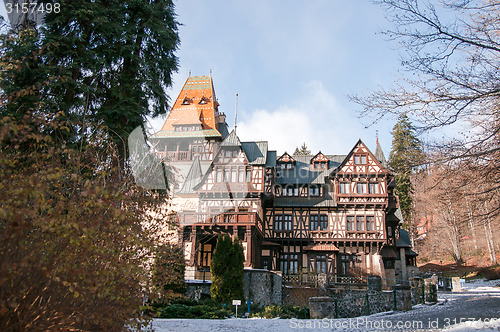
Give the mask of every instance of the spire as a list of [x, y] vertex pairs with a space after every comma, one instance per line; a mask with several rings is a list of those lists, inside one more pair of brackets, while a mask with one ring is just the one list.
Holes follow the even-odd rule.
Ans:
[[378, 132], [377, 130], [377, 134], [376, 147], [375, 156], [380, 163], [381, 163], [383, 167], [387, 168], [388, 167], [386, 159], [380, 144], [378, 138]]
[[234, 130], [236, 134], [237, 122], [237, 115], [238, 99], [238, 93], [236, 93], [235, 109], [235, 119]]
[[[190, 76], [185, 83], [170, 111], [161, 130], [153, 136], [158, 138], [163, 137], [211, 137], [223, 138], [218, 129], [217, 122], [218, 111], [217, 110], [218, 104], [215, 97], [212, 78], [209, 76]], [[189, 127], [194, 124], [198, 126], [193, 130], [184, 131], [175, 130], [178, 128]]]

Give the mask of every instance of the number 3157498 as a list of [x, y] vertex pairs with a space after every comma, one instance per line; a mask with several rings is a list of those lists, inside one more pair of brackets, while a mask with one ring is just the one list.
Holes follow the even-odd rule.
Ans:
[[61, 10], [60, 3], [39, 3], [35, 2], [31, 3], [24, 2], [21, 4], [17, 2], [14, 4], [9, 2], [5, 2], [6, 10], [8, 14], [14, 13], [19, 14], [23, 13], [24, 14], [30, 13], [31, 14], [35, 13], [46, 14], [54, 12], [55, 13], [59, 13]]

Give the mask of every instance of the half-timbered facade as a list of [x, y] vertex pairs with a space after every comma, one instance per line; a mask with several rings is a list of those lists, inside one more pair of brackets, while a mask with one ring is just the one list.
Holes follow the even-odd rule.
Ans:
[[228, 234], [239, 239], [243, 245], [247, 267], [279, 270], [286, 274], [322, 273], [337, 277], [370, 274], [395, 277], [394, 263], [398, 256], [397, 240], [401, 218], [396, 197], [393, 193], [394, 179], [387, 167], [383, 153], [377, 140], [376, 153], [372, 153], [363, 141], [359, 140], [347, 155], [330, 155], [319, 152], [314, 155], [291, 155], [285, 152], [278, 157], [275, 151], [269, 151], [267, 142], [241, 142], [234, 130], [229, 134], [223, 115], [219, 112], [211, 77], [190, 77], [179, 95], [162, 129], [151, 138], [160, 154], [178, 170], [178, 182], [173, 189], [172, 210], [177, 214], [179, 241], [184, 247], [187, 270], [192, 272], [209, 269], [212, 255], [219, 234]]

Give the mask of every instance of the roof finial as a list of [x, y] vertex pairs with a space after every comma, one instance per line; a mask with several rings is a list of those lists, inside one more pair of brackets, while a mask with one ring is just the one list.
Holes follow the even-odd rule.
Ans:
[[212, 75], [212, 69], [210, 69], [210, 78]]
[[236, 135], [237, 121], [237, 116], [238, 100], [238, 93], [236, 93], [235, 109], [235, 122], [234, 129]]
[[191, 70], [189, 70], [188, 78], [189, 77], [191, 77]]
[[376, 130], [376, 141], [377, 145], [379, 142], [379, 132], [380, 131]]

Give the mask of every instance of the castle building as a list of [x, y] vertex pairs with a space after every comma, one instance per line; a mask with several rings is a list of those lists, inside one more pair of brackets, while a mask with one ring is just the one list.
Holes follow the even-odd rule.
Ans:
[[[187, 278], [198, 278], [201, 272], [209, 270], [212, 256], [218, 236], [222, 234], [238, 237], [244, 249], [246, 267], [281, 271], [286, 276], [320, 273], [336, 278], [372, 274], [376, 274], [392, 281], [406, 275], [405, 266], [414, 265], [415, 257], [404, 257], [405, 253], [415, 253], [407, 248], [400, 250], [398, 243], [402, 218], [394, 192], [394, 177], [388, 169], [384, 155], [378, 141], [374, 155], [363, 141], [358, 140], [347, 154], [332, 155], [319, 152], [313, 155], [293, 155], [269, 150], [267, 141], [241, 142], [234, 130], [229, 133], [224, 114], [220, 112], [211, 76], [194, 76], [187, 79], [162, 128], [150, 138], [156, 150], [176, 173], [176, 183], [172, 185], [172, 210], [178, 223], [178, 238], [185, 252]], [[395, 264], [399, 260], [404, 264]]]

